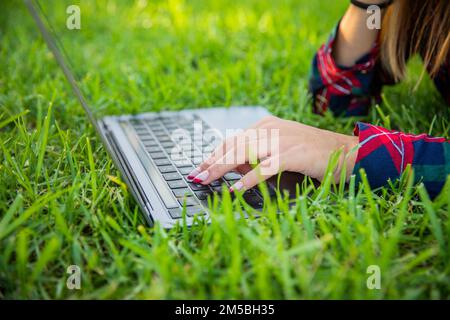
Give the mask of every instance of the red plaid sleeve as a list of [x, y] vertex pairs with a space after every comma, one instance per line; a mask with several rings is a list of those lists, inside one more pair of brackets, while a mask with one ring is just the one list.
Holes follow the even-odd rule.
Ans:
[[425, 134], [415, 135], [387, 129], [369, 124], [358, 122], [353, 133], [359, 137], [359, 148], [354, 173], [359, 178], [359, 169], [364, 168], [371, 187], [376, 188], [386, 185], [388, 180], [394, 181], [399, 178], [409, 163], [415, 173], [416, 182], [422, 181], [431, 197], [437, 196], [444, 186], [447, 177], [450, 173], [450, 142], [444, 138], [436, 137], [432, 137]]
[[363, 115], [367, 114], [369, 107], [375, 102], [379, 102], [382, 84], [378, 76], [377, 59], [379, 51], [379, 46], [376, 42], [372, 49], [365, 55], [359, 59], [353, 67], [347, 68], [337, 65], [332, 55], [335, 39], [339, 26], [338, 24], [334, 31], [326, 44], [322, 45], [313, 60], [310, 76], [309, 85], [309, 90], [313, 94], [314, 104], [314, 112], [322, 114], [329, 109], [336, 115], [353, 116]]

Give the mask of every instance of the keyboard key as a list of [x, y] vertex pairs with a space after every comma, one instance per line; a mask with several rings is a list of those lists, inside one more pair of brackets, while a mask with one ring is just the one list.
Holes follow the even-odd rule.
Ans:
[[171, 165], [171, 161], [169, 159], [165, 158], [166, 159], [155, 159], [154, 161], [157, 166], [164, 166]]
[[176, 172], [171, 172], [173, 173], [169, 173], [163, 174], [164, 179], [167, 181], [178, 180], [182, 178], [182, 176]]
[[182, 198], [178, 199], [178, 201], [182, 207], [183, 206], [189, 207], [198, 205], [198, 201], [193, 197], [184, 197], [186, 198]]
[[162, 142], [160, 143], [164, 142], [168, 142], [172, 140], [171, 139], [170, 136], [167, 135], [165, 136], [158, 137], [158, 141]]
[[193, 183], [189, 183], [189, 187], [194, 191], [196, 191], [209, 190], [208, 186], [207, 186], [200, 184]]
[[194, 150], [195, 146], [190, 142], [187, 142], [183, 144], [177, 144], [177, 146], [179, 149], [179, 150], [183, 151], [183, 153], [189, 157], [191, 157], [192, 153], [196, 150]]
[[179, 148], [175, 148], [172, 153], [171, 151], [170, 153], [170, 157], [172, 161], [182, 161], [186, 160], [186, 156], [183, 153]]
[[175, 196], [175, 197], [179, 198], [183, 198], [187, 196], [188, 197], [193, 195], [192, 191], [188, 188], [182, 188], [178, 189], [174, 189], [173, 192]]
[[151, 147], [146, 147], [146, 151], [150, 153], [157, 152], [161, 152], [161, 151], [160, 147], [156, 146], [149, 146]]
[[186, 208], [186, 214], [191, 217], [197, 214], [201, 215], [205, 215], [206, 213], [202, 207], [198, 206], [193, 206], [195, 207], [190, 207]]
[[226, 185], [230, 187], [237, 183], [239, 180], [228, 180], [227, 182], [226, 180]]
[[210, 186], [215, 187], [219, 187], [224, 183], [226, 183], [222, 180], [215, 180], [211, 182], [210, 185]]
[[185, 159], [186, 160], [178, 160], [173, 162], [174, 165], [178, 168], [188, 167], [192, 167], [192, 163], [189, 160]]
[[170, 209], [169, 212], [170, 216], [174, 219], [178, 219], [182, 217], [182, 209], [180, 208], [176, 208], [174, 209]]
[[194, 150], [191, 152], [190, 156], [192, 159], [195, 158], [201, 158], [203, 157], [203, 153], [199, 150], [198, 151], [195, 147]]
[[202, 163], [203, 162], [203, 158], [195, 158], [191, 161], [195, 164], [193, 165], [198, 165]]
[[190, 166], [186, 166], [186, 167], [179, 168], [180, 173], [183, 175], [187, 175], [194, 170], [194, 167]]
[[171, 149], [176, 145], [173, 142], [169, 141], [167, 142], [165, 142], [161, 143], [161, 146], [166, 149]]
[[167, 134], [162, 126], [156, 126], [153, 128], [151, 128], [152, 133], [156, 136], [159, 137], [159, 136], [163, 136], [167, 135]]
[[175, 166], [174, 168], [172, 165], [167, 165], [169, 166], [162, 166], [158, 167], [158, 168], [161, 173], [165, 173], [176, 172]]
[[144, 146], [147, 147], [151, 147], [158, 146], [158, 143], [153, 139], [148, 139], [150, 140], [143, 141]]
[[171, 189], [186, 188], [186, 183], [182, 180], [176, 180], [174, 181], [169, 181], [168, 184]]
[[214, 186], [216, 187], [212, 187], [213, 192], [221, 194], [223, 190], [222, 186]]
[[151, 158], [155, 159], [159, 159], [166, 158], [166, 156], [164, 152], [151, 152], [150, 154]]
[[169, 135], [165, 132], [166, 131], [162, 129], [160, 130], [153, 130], [153, 132], [157, 138]]
[[178, 115], [169, 116], [165, 115], [161, 115], [159, 118], [161, 122], [166, 123], [170, 123], [175, 121], [179, 119], [180, 116]]
[[199, 200], [205, 200], [213, 193], [209, 190], [204, 190], [206, 191], [199, 191], [195, 192], [195, 194]]
[[235, 172], [229, 172], [225, 174], [224, 177], [225, 180], [239, 180], [241, 177], [241, 175]]
[[243, 195], [244, 200], [252, 207], [256, 209], [264, 207], [263, 206], [263, 202], [262, 198], [258, 195], [256, 193], [254, 190], [247, 190]]
[[179, 128], [180, 127], [176, 124], [165, 124], [166, 129], [170, 132], [171, 131], [173, 131]]
[[154, 142], [153, 137], [149, 134], [139, 134], [140, 141], [141, 139], [144, 143], [150, 141], [152, 141], [153, 140]]

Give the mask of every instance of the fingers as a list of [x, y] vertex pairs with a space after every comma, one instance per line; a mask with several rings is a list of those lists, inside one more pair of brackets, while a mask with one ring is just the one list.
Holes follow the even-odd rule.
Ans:
[[245, 175], [240, 180], [230, 187], [230, 192], [240, 191], [244, 191], [252, 188], [259, 183], [268, 179], [282, 170], [282, 166], [280, 162], [280, 158], [278, 155], [273, 157], [268, 158], [263, 161], [257, 166], [252, 170]]
[[193, 182], [198, 183], [205, 184], [205, 185], [221, 177], [226, 173], [246, 163], [246, 159], [244, 156], [239, 162], [237, 158], [232, 158], [236, 151], [243, 150], [241, 149], [246, 147], [241, 147], [236, 150], [234, 149], [231, 150], [225, 155], [222, 158], [218, 159], [212, 164], [193, 178]]
[[237, 134], [228, 138], [215, 149], [208, 158], [204, 161], [188, 175], [188, 179], [193, 179], [202, 172], [206, 170], [220, 159], [224, 157], [222, 156], [231, 150], [230, 149], [237, 147], [243, 147], [241, 144], [247, 140], [256, 140], [259, 138], [255, 135], [254, 137], [255, 131], [257, 135], [257, 129], [264, 126], [275, 118], [274, 116], [267, 116], [260, 120], [240, 134]]
[[191, 180], [192, 180], [202, 172], [206, 170], [220, 159], [235, 145], [235, 140], [237, 139], [237, 135], [231, 137], [229, 137], [214, 150], [205, 161], [204, 161], [189, 174], [187, 178]]
[[190, 180], [192, 180], [196, 178], [200, 173], [205, 171], [209, 167], [217, 161], [217, 158], [214, 156], [210, 156], [210, 157], [188, 174], [187, 178]]
[[[208, 184], [240, 166], [250, 162], [250, 164], [256, 164], [258, 159], [266, 158], [270, 152], [268, 148], [255, 148], [254, 143], [250, 142], [251, 143], [238, 145], [237, 147], [232, 149], [220, 159], [219, 159], [205, 170], [199, 173], [193, 180], [195, 183]], [[264, 141], [260, 141], [258, 142], [267, 143]]]
[[[230, 170], [245, 163], [249, 159], [248, 155], [252, 156], [254, 154], [249, 151], [255, 149], [257, 141], [248, 141], [246, 134], [230, 137], [226, 142], [217, 148], [213, 154], [196, 168], [188, 175], [188, 179], [192, 180], [197, 177], [197, 179], [204, 179], [206, 174], [202, 174], [199, 178], [198, 176], [212, 167], [216, 165], [215, 169], [221, 167], [225, 170]], [[254, 158], [258, 158], [255, 155]]]
[[[189, 174], [187, 178], [198, 183], [208, 183], [220, 177], [229, 171], [244, 163], [250, 159], [251, 164], [256, 163], [258, 159], [268, 156], [271, 151], [267, 149], [268, 143], [268, 138], [266, 134], [262, 136], [257, 135], [263, 134], [256, 129], [262, 128], [275, 119], [272, 115], [262, 119], [243, 132], [228, 138], [212, 152], [210, 156]], [[251, 152], [256, 149], [258, 152]]]

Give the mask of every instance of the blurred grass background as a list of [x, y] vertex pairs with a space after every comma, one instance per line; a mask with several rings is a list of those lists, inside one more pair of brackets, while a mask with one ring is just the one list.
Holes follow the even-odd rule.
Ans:
[[[268, 205], [262, 218], [245, 220], [233, 218], [233, 203], [227, 198], [216, 202], [211, 225], [200, 224], [192, 229], [180, 228], [167, 232], [157, 226], [152, 229], [147, 227], [135, 203], [93, 131], [21, 1], [11, 1], [0, 3], [0, 298], [363, 298], [449, 298], [449, 247], [450, 223], [448, 212], [450, 193], [448, 189], [434, 202], [430, 201], [422, 186], [408, 187], [408, 181], [377, 194], [363, 186], [345, 191], [327, 183], [310, 194], [302, 193], [290, 210], [282, 196]], [[132, 113], [170, 109], [239, 105], [262, 105], [278, 116], [350, 134], [356, 119], [335, 119], [329, 114], [322, 118], [312, 114], [307, 86], [309, 68], [313, 54], [326, 39], [347, 6], [348, 1], [260, 0], [232, 1], [173, 0], [167, 1], [69, 1], [81, 7], [82, 30], [72, 32], [64, 28], [66, 1], [41, 1], [56, 14], [57, 28], [91, 104], [98, 114]], [[427, 76], [414, 91], [421, 72], [420, 60], [412, 59], [408, 77], [402, 84], [385, 89], [385, 103], [363, 120], [414, 133], [426, 132], [435, 135], [449, 137], [449, 110]], [[66, 289], [67, 267], [74, 264], [82, 268], [82, 289], [73, 291]], [[368, 290], [366, 269], [371, 264], [379, 265], [382, 272], [382, 290]], [[275, 215], [277, 207], [283, 214]]]

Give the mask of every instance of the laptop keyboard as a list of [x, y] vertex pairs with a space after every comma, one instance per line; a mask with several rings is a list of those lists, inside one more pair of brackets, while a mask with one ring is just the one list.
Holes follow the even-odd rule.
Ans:
[[[130, 121], [143, 147], [172, 193], [173, 199], [162, 199], [171, 217], [175, 219], [181, 218], [183, 207], [186, 206], [186, 214], [189, 216], [206, 214], [203, 206], [207, 207], [207, 199], [214, 194], [220, 194], [223, 188], [228, 188], [241, 178], [241, 175], [235, 172], [228, 172], [224, 177], [213, 182], [208, 186], [194, 183], [187, 179], [188, 174], [212, 152], [212, 146], [199, 135], [195, 133], [194, 123], [201, 126], [203, 132], [211, 128], [196, 115], [192, 120], [181, 115], [161, 116], [146, 119], [134, 119]], [[245, 191], [243, 197], [249, 205], [257, 209], [261, 208], [263, 204], [262, 198], [256, 188]]]

